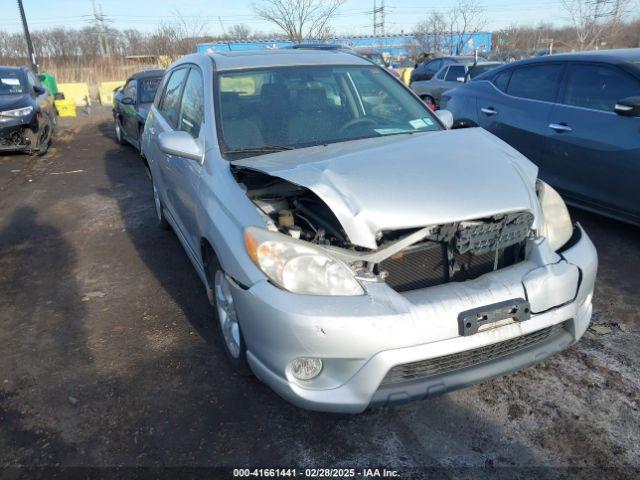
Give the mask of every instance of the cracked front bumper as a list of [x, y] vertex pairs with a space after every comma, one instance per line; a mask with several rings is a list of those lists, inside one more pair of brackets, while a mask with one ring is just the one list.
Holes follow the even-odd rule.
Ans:
[[[312, 410], [357, 413], [372, 405], [395, 403], [426, 397], [466, 386], [531, 365], [559, 351], [578, 340], [586, 330], [591, 316], [591, 300], [597, 267], [597, 256], [594, 246], [581, 228], [577, 225], [574, 242], [559, 254], [551, 251], [544, 240], [530, 241], [525, 261], [466, 282], [452, 283], [399, 294], [381, 282], [366, 285], [367, 295], [352, 297], [322, 297], [291, 294], [263, 281], [247, 289], [235, 286], [234, 297], [247, 347], [248, 360], [254, 373], [280, 395], [295, 405]], [[493, 346], [535, 333], [558, 324], [564, 325], [544, 340], [511, 353], [424, 378], [391, 384], [382, 382], [393, 367]], [[532, 315], [528, 321], [510, 323], [466, 336], [459, 336], [458, 317], [460, 312], [509, 300], [523, 297], [530, 303]], [[290, 362], [298, 357], [317, 357], [323, 360], [323, 369], [319, 376], [308, 382], [296, 380], [290, 373]]]

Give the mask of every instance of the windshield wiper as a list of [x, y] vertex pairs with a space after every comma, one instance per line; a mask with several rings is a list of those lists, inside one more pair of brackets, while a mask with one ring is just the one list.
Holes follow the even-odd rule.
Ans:
[[266, 146], [254, 147], [243, 148], [241, 149], [227, 150], [223, 153], [228, 154], [241, 154], [264, 153], [272, 153], [294, 149], [292, 147], [272, 145], [264, 145]]

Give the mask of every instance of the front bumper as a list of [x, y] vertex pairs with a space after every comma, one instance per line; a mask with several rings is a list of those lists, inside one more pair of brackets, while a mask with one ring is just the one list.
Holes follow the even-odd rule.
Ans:
[[[234, 297], [247, 347], [248, 360], [254, 373], [285, 399], [298, 406], [313, 410], [352, 413], [363, 412], [368, 406], [396, 403], [442, 393], [469, 385], [531, 365], [559, 351], [578, 340], [587, 329], [592, 311], [591, 302], [597, 267], [597, 256], [594, 246], [581, 228], [576, 226], [576, 240], [560, 254], [551, 251], [544, 240], [530, 241], [526, 261], [466, 282], [452, 283], [399, 294], [380, 282], [366, 285], [368, 295], [353, 297], [324, 297], [297, 295], [283, 291], [264, 281], [245, 289], [234, 285]], [[392, 367], [468, 351], [518, 338], [557, 324], [564, 324], [564, 328], [545, 340], [515, 353], [422, 379], [392, 384], [381, 384]], [[532, 315], [529, 320], [507, 324], [468, 336], [459, 336], [458, 313], [508, 300], [526, 297], [531, 306]], [[290, 374], [289, 365], [294, 358], [307, 356], [322, 358], [324, 367], [319, 376], [308, 382], [298, 381]]]
[[35, 145], [36, 133], [39, 128], [34, 116], [25, 119], [23, 118], [0, 120], [0, 151], [26, 151], [31, 149], [32, 145]]

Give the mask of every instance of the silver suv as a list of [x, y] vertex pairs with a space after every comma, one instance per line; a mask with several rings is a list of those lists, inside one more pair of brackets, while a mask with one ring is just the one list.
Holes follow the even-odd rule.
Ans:
[[397, 79], [371, 62], [347, 51], [290, 50], [192, 55], [179, 60], [166, 71], [146, 124], [142, 147], [152, 175], [154, 199], [160, 226], [173, 228], [206, 287], [229, 361], [240, 374], [255, 374], [285, 399], [307, 409], [357, 413], [371, 406], [417, 399], [459, 388], [536, 363], [577, 341], [588, 327], [597, 263], [595, 248], [580, 226], [572, 224], [564, 202], [552, 188], [537, 179], [537, 168], [515, 150], [482, 129], [447, 130], [448, 112], [433, 113]]

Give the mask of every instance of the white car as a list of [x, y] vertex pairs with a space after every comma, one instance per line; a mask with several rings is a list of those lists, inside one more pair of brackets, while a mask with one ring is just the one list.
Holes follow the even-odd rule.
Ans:
[[253, 373], [280, 395], [298, 406], [315, 410], [357, 413], [370, 406], [396, 403], [442, 393], [531, 365], [576, 342], [588, 327], [598, 256], [582, 227], [572, 224], [563, 200], [551, 187], [537, 180], [537, 168], [515, 150], [482, 129], [449, 130], [451, 114], [431, 111], [406, 87], [386, 71], [347, 51], [290, 50], [190, 55], [167, 69], [146, 124], [142, 148], [149, 163], [159, 223], [173, 228], [209, 293], [223, 346], [232, 366], [241, 374]]

